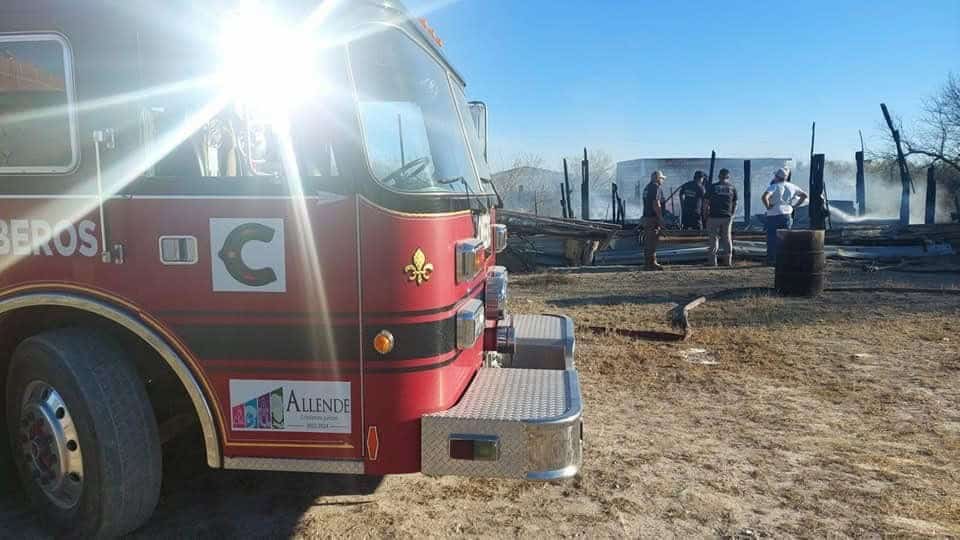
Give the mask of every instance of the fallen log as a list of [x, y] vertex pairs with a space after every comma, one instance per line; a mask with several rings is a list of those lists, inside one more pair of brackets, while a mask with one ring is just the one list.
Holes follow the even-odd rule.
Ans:
[[599, 334], [614, 334], [635, 339], [672, 342], [677, 341], [685, 341], [693, 335], [693, 330], [689, 320], [689, 312], [706, 301], [705, 297], [701, 296], [685, 304], [675, 306], [668, 313], [668, 317], [673, 328], [681, 330], [682, 334], [660, 331], [638, 330], [599, 326], [588, 326], [586, 330]]
[[693, 309], [706, 302], [706, 298], [701, 296], [683, 305], [678, 305], [670, 312], [671, 326], [676, 329], [683, 330], [683, 340], [689, 339], [693, 332], [689, 320], [689, 312]]

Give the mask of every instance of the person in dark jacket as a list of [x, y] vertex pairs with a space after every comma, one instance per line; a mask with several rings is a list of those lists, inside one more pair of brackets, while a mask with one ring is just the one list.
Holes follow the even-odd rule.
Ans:
[[662, 266], [657, 263], [656, 256], [656, 251], [659, 241], [659, 234], [665, 224], [663, 216], [664, 199], [662, 188], [663, 181], [666, 177], [660, 170], [652, 172], [650, 182], [643, 191], [643, 213], [642, 226], [643, 235], [642, 240], [645, 257], [645, 269], [650, 270], [663, 270]]
[[693, 180], [687, 182], [680, 187], [679, 193], [681, 205], [681, 228], [684, 230], [700, 230], [702, 227], [702, 216], [706, 191], [704, 184], [705, 176], [703, 171], [699, 170], [695, 172]]
[[724, 266], [732, 266], [732, 256], [733, 252], [732, 239], [732, 223], [738, 201], [737, 191], [730, 181], [730, 171], [724, 168], [719, 171], [719, 182], [711, 186], [707, 194], [707, 229], [709, 237], [708, 250], [708, 265], [717, 266], [718, 260], [718, 247], [722, 254], [722, 258]]

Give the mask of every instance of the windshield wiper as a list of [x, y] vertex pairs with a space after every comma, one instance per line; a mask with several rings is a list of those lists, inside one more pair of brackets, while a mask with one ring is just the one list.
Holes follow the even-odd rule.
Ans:
[[471, 203], [470, 206], [472, 211], [472, 202], [475, 198], [484, 211], [489, 212], [491, 207], [487, 204], [484, 204], [484, 198], [481, 197], [472, 190], [469, 183], [463, 175], [454, 177], [436, 180], [434, 182], [440, 185], [448, 185], [456, 183], [462, 183], [464, 187], [466, 196]]
[[503, 199], [499, 193], [495, 184], [492, 179], [488, 179], [481, 177], [480, 180], [484, 183], [490, 185], [493, 190], [498, 202], [496, 207], [499, 209], [504, 207]]

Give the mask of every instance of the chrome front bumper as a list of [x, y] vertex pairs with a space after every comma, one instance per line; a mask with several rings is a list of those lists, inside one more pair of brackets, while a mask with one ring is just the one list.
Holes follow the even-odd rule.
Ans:
[[[573, 365], [575, 341], [570, 318], [547, 316], [516, 316], [514, 322], [516, 347], [505, 368], [481, 368], [457, 405], [448, 410], [423, 416], [421, 428], [421, 469], [423, 474], [513, 478], [533, 480], [553, 480], [571, 477], [578, 472], [582, 459], [582, 401], [578, 374]], [[482, 459], [465, 459], [454, 451], [454, 443], [474, 440], [485, 447]]]

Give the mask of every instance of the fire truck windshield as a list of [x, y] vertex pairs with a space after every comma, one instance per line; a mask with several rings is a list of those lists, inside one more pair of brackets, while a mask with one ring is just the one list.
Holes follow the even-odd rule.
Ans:
[[398, 191], [420, 193], [476, 193], [484, 191], [478, 176], [478, 164], [474, 163], [463, 122], [470, 121], [469, 112], [462, 112], [455, 95], [450, 77], [442, 65], [402, 31], [390, 29], [373, 33], [349, 44], [350, 59], [355, 78], [359, 112], [369, 166], [375, 178], [385, 186]]

